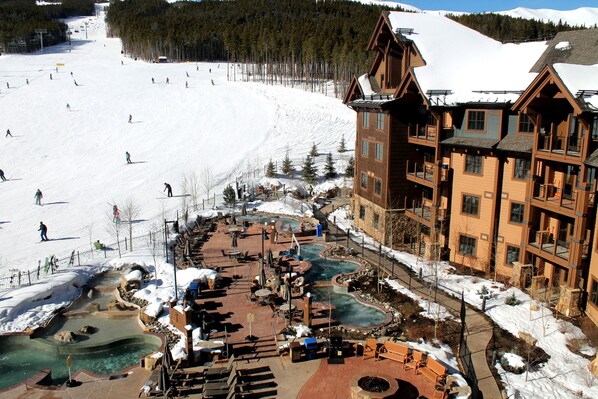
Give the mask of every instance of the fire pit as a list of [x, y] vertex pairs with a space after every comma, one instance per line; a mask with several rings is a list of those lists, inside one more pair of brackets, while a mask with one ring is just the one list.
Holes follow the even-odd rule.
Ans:
[[366, 373], [361, 373], [351, 378], [350, 386], [351, 392], [351, 397], [354, 399], [377, 399], [392, 398], [397, 393], [399, 388], [398, 383], [392, 376], [382, 374], [374, 375]]

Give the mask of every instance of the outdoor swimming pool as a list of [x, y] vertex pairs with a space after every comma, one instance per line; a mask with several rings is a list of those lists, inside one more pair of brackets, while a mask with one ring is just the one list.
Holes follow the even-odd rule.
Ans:
[[[356, 300], [353, 295], [336, 292], [330, 287], [313, 287], [309, 289], [316, 302], [330, 302], [335, 308], [332, 315], [333, 319], [342, 324], [357, 327], [370, 327], [384, 323], [386, 320], [386, 314], [382, 311], [374, 307], [366, 305]], [[312, 265], [311, 269], [306, 273], [305, 278], [307, 282], [326, 281], [330, 281], [334, 275], [353, 272], [359, 269], [359, 264], [354, 262], [323, 258], [320, 254], [324, 247], [320, 245], [309, 244], [301, 246], [301, 255], [303, 258], [311, 261]]]
[[334, 275], [353, 272], [359, 269], [359, 264], [354, 262], [337, 260], [325, 258], [320, 255], [321, 251], [326, 247], [320, 245], [309, 244], [301, 246], [301, 256], [305, 259], [311, 261], [312, 265], [311, 269], [304, 275], [307, 282], [322, 281], [330, 281]]
[[288, 218], [273, 217], [269, 217], [262, 215], [246, 215], [244, 216], [236, 216], [236, 219], [241, 220], [247, 220], [255, 223], [264, 224], [270, 223], [271, 221], [275, 221], [279, 222], [280, 221], [282, 225], [282, 231], [287, 231], [290, 226], [293, 231], [299, 231], [300, 227], [300, 222], [296, 220]]
[[333, 291], [331, 287], [317, 287], [309, 290], [314, 298], [314, 301], [327, 303], [330, 302], [335, 308], [332, 314], [332, 318], [341, 324], [356, 327], [372, 327], [386, 322], [386, 314], [382, 311], [374, 307], [365, 305], [355, 299], [354, 295], [340, 293]]
[[[109, 301], [115, 298], [111, 288], [115, 288], [120, 278], [120, 272], [110, 272], [98, 277], [90, 284], [96, 288], [91, 299], [84, 295], [74, 301], [65, 314], [71, 316], [57, 315], [47, 328], [35, 333], [35, 338], [24, 336], [0, 336], [0, 389], [5, 389], [33, 376], [45, 368], [52, 368], [52, 383], [61, 384], [68, 379], [68, 370], [65, 365], [68, 354], [72, 356], [71, 372], [85, 369], [97, 374], [108, 375], [116, 373], [126, 368], [139, 364], [141, 356], [149, 354], [159, 349], [162, 341], [155, 336], [145, 335], [137, 320], [137, 312], [113, 312], [103, 313], [106, 309]], [[76, 343], [62, 344], [54, 340], [54, 334], [63, 330], [73, 331], [76, 335]], [[88, 313], [85, 308], [91, 303], [99, 304], [101, 312], [96, 313]], [[78, 333], [82, 326], [93, 326], [93, 333], [89, 334]]]
[[[4, 389], [17, 384], [34, 375], [44, 368], [52, 368], [52, 383], [60, 384], [68, 380], [68, 370], [66, 366], [66, 359], [68, 355], [67, 345], [61, 345], [57, 344], [49, 345], [42, 339], [32, 339], [22, 336], [13, 336], [11, 337], [2, 337], [0, 345], [0, 389]], [[131, 366], [139, 364], [141, 356], [151, 353], [159, 348], [161, 342], [158, 338], [142, 336], [134, 336], [128, 339], [105, 346], [100, 350], [94, 351], [92, 347], [87, 349], [91, 352], [71, 354], [72, 359], [71, 372], [85, 369], [97, 374], [110, 375]]]

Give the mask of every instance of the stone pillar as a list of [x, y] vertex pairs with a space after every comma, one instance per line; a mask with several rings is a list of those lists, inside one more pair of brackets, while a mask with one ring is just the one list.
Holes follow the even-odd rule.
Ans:
[[581, 315], [581, 312], [578, 305], [582, 291], [578, 288], [574, 288], [564, 285], [560, 286], [560, 294], [559, 301], [557, 305], [556, 310], [567, 317], [575, 317]]
[[512, 271], [511, 284], [518, 288], [524, 288], [527, 284], [527, 278], [530, 273], [532, 266], [531, 264], [522, 264], [519, 262], [513, 262], [513, 267]]
[[311, 311], [312, 303], [312, 298], [310, 294], [308, 292], [308, 294], [304, 296], [304, 324], [309, 327], [311, 327], [312, 317]]

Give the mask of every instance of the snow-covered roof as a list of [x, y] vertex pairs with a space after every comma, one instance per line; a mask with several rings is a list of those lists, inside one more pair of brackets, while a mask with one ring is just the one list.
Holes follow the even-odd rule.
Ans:
[[404, 37], [414, 42], [426, 65], [414, 68], [415, 77], [424, 94], [435, 104], [446, 105], [474, 102], [492, 103], [503, 102], [514, 102], [537, 74], [528, 72], [546, 48], [546, 42], [535, 42], [516, 44], [504, 44], [440, 15], [421, 13], [390, 12], [388, 18], [392, 30], [397, 33], [401, 27]]
[[589, 109], [596, 111], [598, 108], [598, 64], [588, 66], [584, 65], [566, 64], [561, 63], [553, 65], [554, 70], [572, 95], [581, 99], [585, 102]]

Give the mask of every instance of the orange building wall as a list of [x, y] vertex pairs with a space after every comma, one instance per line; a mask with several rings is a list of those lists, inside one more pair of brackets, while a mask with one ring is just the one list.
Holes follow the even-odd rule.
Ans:
[[498, 236], [496, 250], [496, 257], [495, 262], [497, 274], [505, 276], [511, 276], [512, 272], [512, 265], [506, 265], [506, 249], [507, 245], [516, 246], [521, 248], [522, 233], [526, 226], [522, 224], [518, 224], [510, 222], [510, 218], [511, 202], [525, 203], [526, 189], [526, 180], [514, 179], [515, 158], [507, 158], [504, 168], [503, 175], [501, 201]]
[[[451, 255], [449, 260], [480, 270], [488, 270], [490, 262], [490, 251], [492, 235], [492, 228], [491, 223], [493, 219], [495, 195], [494, 190], [497, 177], [498, 159], [490, 156], [484, 156], [482, 170], [482, 175], [469, 174], [464, 172], [465, 166], [465, 154], [454, 152], [451, 156], [451, 165], [454, 170], [453, 179], [452, 198], [450, 216], [450, 233], [449, 246]], [[479, 214], [474, 216], [461, 213], [463, 194], [475, 195], [480, 197], [479, 208]], [[459, 254], [459, 235], [467, 235], [476, 239], [476, 252], [474, 257], [465, 257]]]

